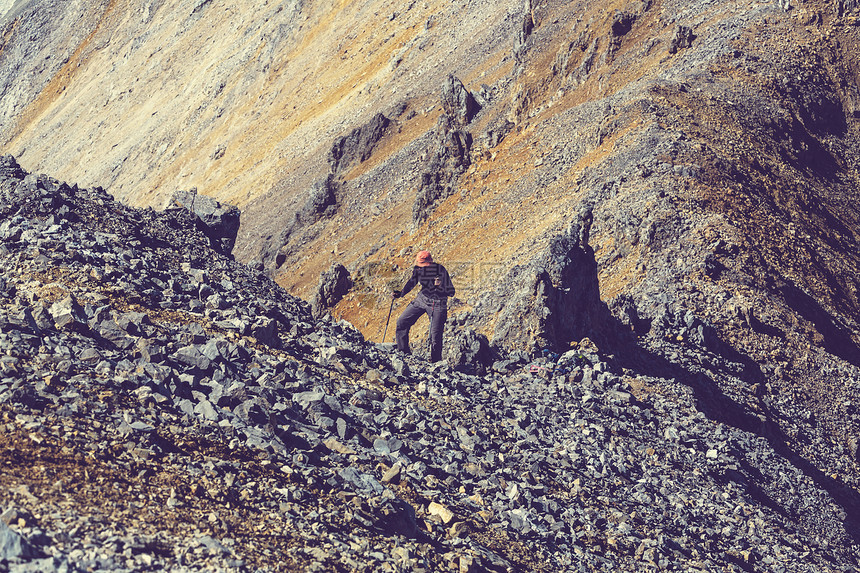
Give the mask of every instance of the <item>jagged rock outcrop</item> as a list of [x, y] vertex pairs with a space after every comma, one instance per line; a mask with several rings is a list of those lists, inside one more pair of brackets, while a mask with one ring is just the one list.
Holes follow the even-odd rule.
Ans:
[[449, 76], [443, 85], [441, 92], [441, 102], [444, 114], [448, 116], [452, 125], [462, 127], [468, 125], [480, 109], [480, 107], [471, 92], [469, 92], [460, 80], [454, 76]]
[[295, 212], [291, 221], [278, 236], [277, 245], [269, 245], [269, 250], [275, 252], [274, 258], [270, 256], [268, 252], [264, 252], [262, 256], [263, 260], [273, 259], [275, 269], [280, 268], [291, 253], [295, 251], [297, 238], [313, 232], [313, 225], [322, 220], [332, 217], [337, 212], [337, 192], [339, 188], [338, 180], [333, 173], [329, 173], [324, 179], [315, 183], [309, 191], [307, 197], [299, 210]]
[[454, 193], [456, 189], [456, 177], [470, 164], [469, 154], [471, 149], [472, 139], [470, 134], [460, 129], [453, 128], [445, 122], [440, 122], [439, 130], [430, 159], [420, 175], [418, 192], [412, 207], [412, 218], [414, 224], [419, 224], [428, 218], [437, 204]]
[[558, 352], [566, 351], [571, 343], [587, 337], [606, 346], [615, 334], [608, 310], [600, 298], [594, 250], [587, 244], [593, 215], [588, 207], [584, 208], [565, 233], [553, 238], [548, 249], [525, 266], [516, 266], [500, 281], [501, 289], [483, 297], [487, 301], [497, 301], [497, 316], [492, 343], [509, 349], [524, 348], [532, 354], [546, 349]]
[[437, 203], [451, 195], [456, 187], [456, 179], [471, 163], [472, 136], [465, 128], [472, 120], [480, 108], [474, 97], [457, 78], [450, 76], [442, 87], [442, 104], [444, 112], [438, 121], [432, 147], [429, 151], [429, 157], [420, 175], [417, 196], [413, 204], [412, 214], [413, 222], [417, 224], [426, 220]]
[[335, 174], [346, 171], [352, 166], [367, 160], [371, 155], [376, 144], [383, 138], [391, 124], [391, 120], [381, 113], [376, 113], [368, 123], [352, 130], [349, 134], [339, 137], [333, 144], [329, 152], [328, 161], [331, 172]]
[[317, 233], [316, 224], [335, 215], [338, 209], [338, 193], [342, 193], [343, 179], [349, 169], [369, 159], [376, 146], [388, 133], [392, 123], [390, 119], [379, 112], [367, 123], [336, 139], [329, 150], [327, 158], [329, 173], [322, 179], [314, 183], [301, 207], [296, 211], [292, 219], [281, 232], [276, 235], [277, 240], [265, 246], [260, 256], [265, 267], [267, 261], [272, 261], [275, 270], [279, 269], [290, 256]]
[[322, 316], [324, 312], [336, 305], [349, 291], [353, 287], [353, 282], [348, 269], [341, 264], [335, 263], [326, 271], [322, 273], [314, 296], [310, 301], [312, 313], [316, 317]]
[[528, 47], [527, 42], [535, 26], [534, 16], [532, 4], [532, 0], [527, 0], [523, 13], [521, 26], [516, 35], [514, 40], [513, 53], [516, 60], [521, 61], [525, 52]]
[[[620, 48], [625, 36], [630, 33], [639, 15], [635, 12], [621, 11], [616, 10], [613, 15], [610, 26], [608, 43], [604, 57], [605, 61], [610, 62], [616, 51]], [[648, 5], [643, 3], [647, 10]]]
[[676, 28], [668, 48], [669, 54], [674, 54], [679, 50], [691, 47], [695, 37], [692, 28], [679, 24]]
[[197, 217], [203, 227], [204, 231], [210, 238], [220, 251], [228, 254], [232, 252], [240, 226], [240, 220], [241, 214], [238, 208], [232, 205], [225, 205], [208, 196], [198, 194], [195, 187], [189, 191], [178, 190], [173, 195], [166, 208], [172, 208], [177, 207], [187, 209]]

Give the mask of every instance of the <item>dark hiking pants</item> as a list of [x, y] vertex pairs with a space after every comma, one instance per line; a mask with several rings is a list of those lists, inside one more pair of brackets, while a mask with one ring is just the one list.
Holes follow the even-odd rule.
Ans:
[[444, 325], [447, 318], [447, 299], [438, 300], [427, 297], [420, 293], [415, 299], [408, 304], [397, 320], [396, 327], [396, 340], [398, 349], [406, 353], [410, 353], [409, 336], [409, 330], [425, 312], [430, 320], [431, 363], [440, 361], [442, 356], [442, 344]]

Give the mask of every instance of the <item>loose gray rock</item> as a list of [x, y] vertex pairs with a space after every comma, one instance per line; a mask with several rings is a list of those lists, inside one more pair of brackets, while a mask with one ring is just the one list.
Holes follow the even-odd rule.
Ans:
[[315, 294], [311, 301], [311, 305], [312, 311], [315, 317], [320, 317], [328, 309], [336, 305], [349, 291], [353, 287], [353, 282], [347, 268], [338, 263], [334, 263], [330, 268], [321, 275]]
[[86, 316], [82, 308], [77, 302], [74, 296], [70, 295], [56, 302], [52, 305], [49, 311], [55, 323], [56, 328], [61, 329], [69, 329], [78, 328], [86, 324]]
[[0, 520], [0, 562], [29, 559], [36, 557], [37, 553], [33, 547], [20, 535], [11, 529], [4, 521]]
[[[31, 254], [45, 235], [23, 232], [0, 244], [0, 277], [24, 294], [0, 302], [0, 427], [24, 454], [40, 456], [38, 465], [18, 468], [25, 483], [6, 492], [16, 510], [2, 514], [17, 530], [8, 547], [23, 539], [52, 557], [45, 559], [17, 548], [9, 570], [121, 569], [278, 570], [283, 561], [262, 556], [240, 508], [265, 516], [268, 529], [291, 532], [289, 547], [278, 535], [268, 540], [272, 553], [307, 556], [321, 569], [516, 569], [531, 555], [542, 556], [531, 568], [639, 571], [642, 567], [729, 570], [740, 564], [807, 563], [816, 570], [853, 567], [860, 553], [850, 529], [851, 488], [834, 487], [838, 478], [824, 480], [784, 444], [813, 444], [844, 476], [852, 476], [852, 445], [836, 452], [815, 427], [822, 414], [799, 408], [800, 402], [771, 391], [780, 373], [761, 371], [728, 350], [710, 318], [663, 295], [615, 298], [603, 303], [598, 294], [587, 207], [530, 265], [514, 269], [499, 291], [509, 309], [493, 307], [512, 337], [535, 325], [549, 343], [530, 352], [489, 348], [464, 317], [449, 320], [447, 360], [436, 364], [364, 340], [358, 332], [328, 318], [313, 318], [309, 305], [288, 295], [267, 277], [217, 252], [184, 209], [157, 213], [124, 207], [99, 190], [73, 190], [43, 178], [31, 178], [32, 193], [3, 220], [25, 229], [51, 229], [51, 264], [63, 270], [69, 296], [87, 302], [81, 327], [56, 329], [54, 318], [40, 326], [31, 294], [45, 291]], [[136, 520], [143, 499], [165, 511], [164, 532], [153, 535]], [[203, 284], [225, 300], [224, 308], [188, 313]], [[739, 312], [738, 329], [770, 332], [766, 313]], [[836, 366], [820, 355], [828, 375], [849, 385], [860, 376], [851, 363]], [[798, 432], [789, 443], [766, 413], [778, 408]], [[856, 417], [854, 402], [847, 397], [836, 404], [847, 425]], [[54, 220], [58, 203], [67, 207], [62, 224]], [[70, 460], [64, 471], [50, 474], [57, 460]], [[102, 477], [110, 496], [94, 495]], [[96, 269], [113, 278], [106, 289]], [[114, 287], [132, 267], [135, 277]], [[195, 522], [182, 521], [193, 505]], [[398, 498], [405, 490], [415, 506]], [[468, 365], [493, 364], [482, 372]], [[150, 285], [163, 296], [147, 296]]]

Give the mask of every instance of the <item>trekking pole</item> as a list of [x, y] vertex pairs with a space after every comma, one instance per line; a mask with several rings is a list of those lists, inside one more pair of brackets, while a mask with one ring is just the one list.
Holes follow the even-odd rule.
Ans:
[[384, 343], [385, 337], [387, 333], [387, 329], [393, 307], [394, 302], [394, 298], [392, 297], [391, 303], [387, 319], [386, 320], [385, 328], [382, 339], [382, 343]]

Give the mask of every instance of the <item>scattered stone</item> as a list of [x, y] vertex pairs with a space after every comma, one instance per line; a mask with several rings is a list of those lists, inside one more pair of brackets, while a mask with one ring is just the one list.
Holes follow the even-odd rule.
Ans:
[[439, 517], [440, 520], [445, 524], [449, 524], [454, 519], [455, 515], [450, 509], [436, 502], [431, 502], [428, 506], [427, 510], [428, 514]]
[[22, 537], [8, 526], [4, 520], [0, 520], [0, 562], [17, 560], [30, 559], [36, 557], [37, 553], [31, 545]]
[[[434, 364], [364, 340], [355, 329], [328, 316], [314, 318], [309, 305], [292, 297], [258, 271], [239, 264], [217, 249], [188, 210], [138, 211], [115, 202], [101, 190], [74, 189], [43, 178], [12, 175], [0, 187], [15, 190], [16, 208], [0, 219], [0, 276], [13, 297], [0, 299], [0, 428], [8, 471], [0, 543], [9, 570], [281, 570], [284, 566], [324, 570], [569, 570], [638, 571], [645, 568], [723, 570], [800, 562], [821, 570], [853, 566], [860, 552], [850, 530], [851, 497], [834, 484], [849, 483], [857, 446], [848, 439], [826, 480], [815, 477], [763, 413], [783, 406], [770, 387], [778, 374], [745, 378], [747, 366], [728, 353], [711, 323], [683, 308], [619, 297], [607, 309], [589, 281], [588, 213], [553, 243], [556, 252], [510, 275], [508, 309], [500, 309], [499, 328], [539, 334], [548, 344], [531, 352], [493, 347], [464, 322], [450, 320], [448, 360]], [[828, 451], [823, 435], [810, 430], [821, 413], [795, 411], [791, 418], [806, 421], [791, 443]], [[42, 262], [28, 255], [48, 236], [66, 246], [51, 250], [52, 283], [39, 282]], [[677, 354], [672, 364], [612, 336], [638, 335]], [[568, 323], [517, 318], [516, 309], [538, 312], [567, 310]], [[827, 374], [850, 384], [858, 373], [848, 365]], [[742, 328], [767, 331], [767, 317], [760, 314]], [[840, 415], [851, 421], [857, 408], [845, 398]], [[201, 296], [222, 300], [205, 309]], [[570, 336], [564, 348], [551, 347]]]

